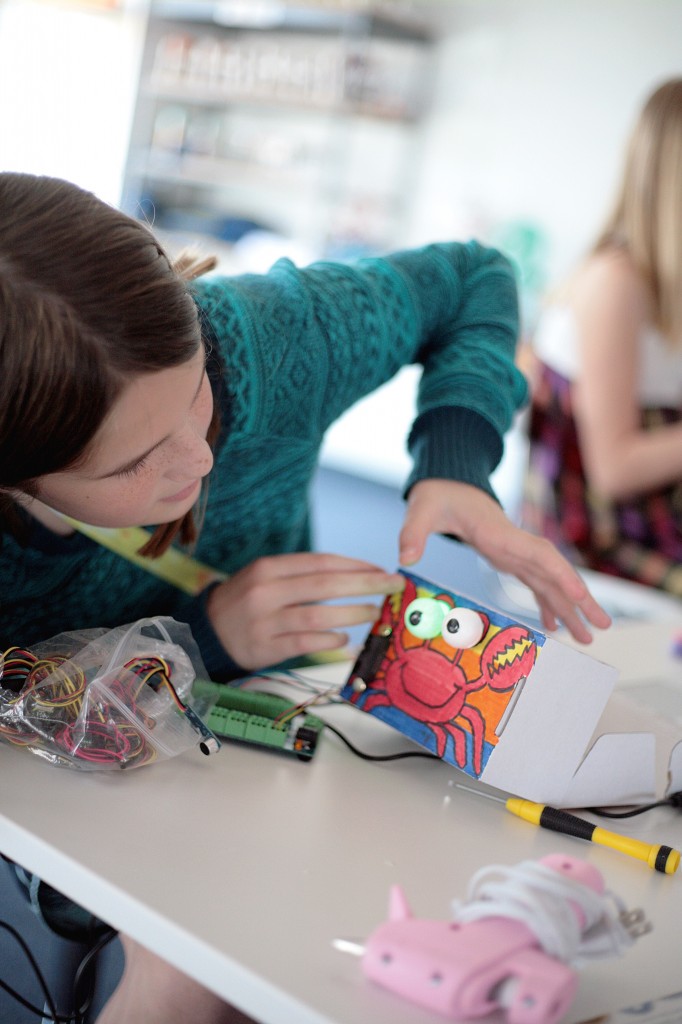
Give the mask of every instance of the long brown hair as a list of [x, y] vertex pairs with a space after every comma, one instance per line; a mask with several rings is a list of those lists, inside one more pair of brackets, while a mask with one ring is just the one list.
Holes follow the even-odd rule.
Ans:
[[[212, 265], [183, 258], [177, 269], [149, 228], [73, 184], [58, 179], [15, 173], [0, 173], [0, 495], [0, 529], [17, 529], [12, 491], [36, 496], [39, 477], [75, 466], [86, 454], [88, 446], [130, 377], [180, 365], [192, 357], [202, 343], [198, 314], [187, 281]], [[160, 526], [142, 552], [150, 556], [160, 555], [177, 535], [188, 543], [197, 535], [191, 511], [181, 520]], [[216, 415], [209, 434], [214, 438], [218, 428]]]
[[593, 253], [616, 247], [625, 249], [649, 287], [652, 294], [655, 326], [673, 343], [682, 346], [682, 77], [665, 82], [652, 93], [642, 109], [629, 139], [622, 176], [613, 207], [593, 248]]

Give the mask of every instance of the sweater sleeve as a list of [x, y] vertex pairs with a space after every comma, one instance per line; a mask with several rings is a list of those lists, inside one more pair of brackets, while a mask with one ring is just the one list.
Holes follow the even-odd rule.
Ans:
[[425, 477], [443, 477], [471, 483], [491, 493], [488, 477], [501, 458], [504, 435], [511, 425], [514, 413], [527, 400], [526, 382], [514, 363], [518, 326], [518, 304], [514, 273], [509, 261], [497, 251], [471, 242], [437, 244], [380, 258], [370, 258], [353, 265], [319, 263], [302, 271], [277, 265], [282, 273], [294, 274], [329, 353], [325, 388], [318, 391], [318, 405], [325, 429], [349, 406], [387, 381], [402, 367], [413, 362], [424, 366], [417, 394], [417, 414], [408, 442], [415, 465], [407, 486]]
[[195, 597], [182, 596], [174, 609], [175, 616], [188, 624], [201, 653], [204, 664], [211, 679], [220, 682], [226, 682], [242, 677], [248, 672], [233, 660], [220, 641], [208, 616], [207, 603], [211, 591], [218, 583], [211, 584]]

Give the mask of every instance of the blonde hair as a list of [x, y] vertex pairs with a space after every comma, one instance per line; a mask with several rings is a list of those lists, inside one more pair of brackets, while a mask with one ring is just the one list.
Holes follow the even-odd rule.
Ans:
[[652, 296], [654, 324], [670, 342], [682, 347], [682, 78], [667, 81], [652, 93], [640, 113], [629, 140], [621, 181], [612, 210], [591, 251], [595, 253], [615, 247], [626, 250], [636, 269], [648, 284]]

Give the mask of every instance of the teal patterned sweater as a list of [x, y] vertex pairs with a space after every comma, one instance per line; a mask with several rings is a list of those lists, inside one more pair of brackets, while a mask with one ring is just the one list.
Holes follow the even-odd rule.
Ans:
[[[421, 478], [435, 477], [461, 480], [490, 491], [489, 476], [501, 457], [503, 435], [526, 396], [525, 382], [513, 363], [518, 324], [516, 289], [512, 268], [502, 255], [473, 242], [436, 245], [352, 264], [317, 263], [303, 270], [282, 259], [266, 275], [206, 278], [192, 285], [208, 341], [213, 348], [210, 365], [212, 385], [224, 419], [210, 482], [205, 520], [194, 553], [198, 559], [231, 574], [260, 556], [304, 550], [310, 547], [309, 489], [326, 429], [355, 402], [391, 378], [402, 366], [417, 362], [423, 365], [416, 418], [408, 442], [415, 466], [405, 489]], [[0, 549], [0, 650], [13, 644], [27, 646], [66, 630], [113, 626], [156, 614], [171, 615], [190, 624], [210, 675], [221, 680], [236, 676], [240, 671], [219, 642], [206, 615], [206, 593], [191, 598], [82, 535], [58, 537], [31, 519], [27, 539], [4, 535]]]

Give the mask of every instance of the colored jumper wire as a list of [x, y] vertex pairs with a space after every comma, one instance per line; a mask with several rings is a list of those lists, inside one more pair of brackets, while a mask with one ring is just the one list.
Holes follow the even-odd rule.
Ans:
[[645, 862], [653, 869], [662, 873], [671, 874], [676, 872], [680, 864], [681, 855], [679, 851], [666, 845], [654, 844], [621, 835], [604, 829], [568, 812], [545, 805], [514, 797], [506, 799], [482, 792], [458, 783], [457, 787], [472, 793], [504, 804], [509, 812], [537, 826], [605, 846]]

